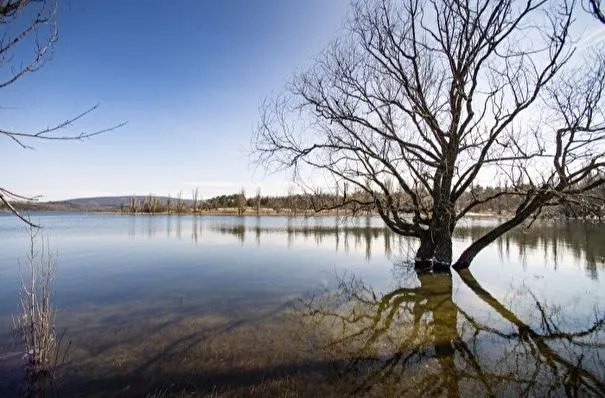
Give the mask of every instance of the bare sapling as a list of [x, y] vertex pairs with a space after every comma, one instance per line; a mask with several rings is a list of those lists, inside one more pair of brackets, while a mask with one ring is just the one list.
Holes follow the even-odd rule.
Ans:
[[30, 244], [26, 257], [25, 268], [20, 261], [19, 266], [21, 277], [21, 283], [19, 295], [19, 314], [13, 317], [14, 331], [16, 336], [24, 351], [24, 356], [27, 360], [26, 367], [27, 379], [35, 384], [44, 383], [43, 380], [51, 380], [57, 368], [64, 362], [69, 346], [62, 348], [62, 342], [65, 333], [57, 334], [56, 325], [56, 310], [53, 287], [56, 273], [57, 256], [50, 248], [47, 240], [37, 228], [29, 227]]

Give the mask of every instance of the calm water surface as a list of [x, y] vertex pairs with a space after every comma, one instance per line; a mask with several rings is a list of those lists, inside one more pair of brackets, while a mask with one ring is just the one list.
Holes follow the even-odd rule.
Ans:
[[[383, 396], [465, 396], [471, 394], [482, 396], [605, 396], [605, 225], [578, 222], [546, 221], [509, 233], [479, 255], [469, 271], [450, 275], [417, 274], [407, 261], [413, 255], [416, 243], [390, 233], [376, 217], [341, 220], [335, 218], [142, 216], [51, 213], [35, 214], [59, 259], [55, 284], [58, 326], [71, 343], [65, 363], [55, 377], [53, 392], [61, 396], [337, 396], [348, 395]], [[18, 351], [10, 336], [11, 315], [17, 312], [20, 258], [23, 262], [28, 245], [27, 230], [13, 217], [1, 215], [0, 224], [0, 354]], [[0, 397], [23, 394], [21, 362], [0, 359]], [[455, 252], [490, 229], [496, 219], [465, 220], [455, 236]]]

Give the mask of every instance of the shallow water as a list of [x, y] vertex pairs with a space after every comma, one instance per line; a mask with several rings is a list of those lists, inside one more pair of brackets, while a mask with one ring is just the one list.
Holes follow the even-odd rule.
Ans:
[[[526, 231], [513, 231], [480, 253], [468, 273], [448, 275], [419, 275], [406, 262], [417, 244], [388, 232], [377, 217], [339, 220], [335, 218], [144, 216], [43, 213], [35, 214], [59, 259], [55, 286], [59, 328], [71, 343], [66, 361], [55, 377], [53, 388], [60, 396], [202, 396], [207, 395], [306, 396], [354, 394], [376, 396], [427, 395], [494, 395], [498, 396], [605, 395], [605, 323], [605, 225], [545, 220]], [[19, 282], [18, 259], [24, 259], [28, 244], [27, 231], [14, 217], [1, 215], [0, 224], [0, 354], [19, 351], [10, 338], [11, 314], [16, 313]], [[24, 391], [19, 359], [0, 360], [0, 397], [17, 395]], [[455, 253], [487, 230], [497, 219], [465, 219], [454, 239]]]

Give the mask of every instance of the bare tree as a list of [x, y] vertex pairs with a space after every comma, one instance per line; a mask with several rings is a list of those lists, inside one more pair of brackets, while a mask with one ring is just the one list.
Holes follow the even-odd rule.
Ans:
[[194, 215], [197, 211], [198, 205], [198, 200], [199, 192], [197, 186], [192, 192], [192, 208]]
[[257, 190], [254, 203], [255, 209], [257, 216], [260, 215], [261, 203], [261, 190], [260, 186]]
[[42, 236], [40, 230], [29, 226], [30, 244], [27, 254], [25, 268], [21, 277], [21, 283], [19, 295], [19, 313], [13, 317], [13, 321], [15, 336], [19, 339], [24, 352], [24, 358], [27, 358], [25, 387], [27, 391], [26, 396], [47, 396], [43, 393], [49, 388], [52, 392], [54, 373], [64, 362], [69, 349], [69, 343], [65, 346], [62, 341], [66, 331], [57, 334], [56, 325], [56, 306], [54, 300], [54, 284], [57, 260], [57, 255], [49, 248], [48, 239]]
[[605, 4], [602, 4], [601, 0], [587, 0], [585, 4], [583, 4], [584, 8], [588, 12], [596, 18], [601, 22], [605, 24]]
[[[359, 195], [342, 200], [341, 204], [373, 205], [384, 222], [396, 233], [420, 239], [416, 266], [448, 267], [453, 263], [452, 234], [459, 220], [477, 207], [502, 197], [515, 198], [519, 204], [510, 217], [470, 245], [460, 256], [454, 266], [458, 269], [468, 267], [478, 252], [507, 231], [539, 213], [544, 207], [579, 200], [605, 181], [603, 90], [605, 83], [605, 56], [594, 50], [586, 61], [574, 49], [570, 31], [577, 8], [573, 2], [475, 0], [467, 2], [455, 0], [360, 0], [355, 2], [346, 35], [332, 43], [310, 69], [294, 78], [286, 93], [264, 103], [253, 143], [257, 161], [266, 166], [291, 170], [300, 179], [309, 169], [322, 170], [366, 194], [369, 200], [360, 202]], [[497, 182], [507, 187], [493, 194], [473, 193], [473, 199], [462, 208], [459, 198], [472, 191], [472, 184], [480, 179]]]
[[246, 210], [246, 200], [245, 191], [243, 187], [242, 188], [239, 194], [237, 195], [236, 200], [237, 211], [240, 216], [244, 214]]
[[137, 196], [133, 195], [129, 197], [129, 211], [131, 214], [135, 214], [137, 211], [137, 202], [136, 197]]
[[184, 213], [185, 211], [185, 203], [183, 199], [182, 198], [182, 192], [179, 191], [176, 198], [175, 211], [178, 214]]
[[[58, 38], [56, 22], [57, 0], [1, 0], [0, 5], [0, 27], [2, 31], [0, 38], [0, 89], [10, 86], [24, 76], [41, 68], [48, 59]], [[32, 149], [31, 141], [42, 140], [81, 140], [113, 130], [126, 124], [122, 123], [104, 129], [93, 131], [74, 133], [63, 131], [98, 108], [98, 104], [81, 113], [62, 122], [57, 123], [36, 131], [23, 131], [0, 127], [0, 135], [7, 137], [23, 149]], [[0, 201], [11, 211], [27, 224], [33, 225], [28, 219], [20, 215], [11, 202], [17, 200], [34, 200], [38, 197], [24, 196], [0, 186]], [[26, 51], [29, 46], [34, 51]]]

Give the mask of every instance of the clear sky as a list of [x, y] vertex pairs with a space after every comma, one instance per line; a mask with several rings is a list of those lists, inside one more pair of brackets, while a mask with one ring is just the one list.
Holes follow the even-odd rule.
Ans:
[[143, 194], [173, 195], [180, 191], [187, 197], [197, 185], [203, 198], [238, 191], [243, 187], [252, 194], [259, 186], [264, 193], [286, 193], [288, 185], [281, 175], [265, 175], [263, 170], [254, 171], [247, 156], [252, 131], [258, 120], [258, 107], [264, 98], [282, 90], [290, 77], [313, 59], [339, 31], [348, 11], [349, 0], [240, 0], [200, 1], [73, 0], [60, 2], [58, 16], [59, 38], [52, 59], [39, 71], [2, 90], [1, 126], [32, 132], [71, 117], [97, 103], [101, 103], [100, 109], [73, 127], [73, 132], [103, 128], [124, 121], [129, 123], [119, 130], [81, 142], [34, 142], [36, 150], [23, 150], [5, 138], [0, 146], [0, 181], [3, 187], [26, 195], [41, 194], [46, 201], [85, 196]]
[[[1, 90], [0, 115], [2, 127], [33, 132], [70, 118], [98, 103], [102, 106], [75, 126], [71, 132], [100, 129], [125, 121], [127, 125], [119, 130], [81, 142], [34, 142], [36, 150], [23, 150], [7, 139], [0, 140], [0, 186], [25, 195], [42, 194], [44, 201], [89, 196], [144, 194], [174, 195], [181, 191], [187, 198], [197, 186], [203, 198], [239, 191], [243, 187], [252, 195], [259, 186], [264, 194], [285, 194], [289, 185], [283, 175], [266, 175], [262, 169], [255, 170], [247, 156], [251, 136], [258, 119], [258, 108], [263, 99], [281, 91], [292, 75], [304, 68], [340, 32], [349, 8], [349, 0], [183, 0], [179, 1], [135, 0], [60, 0], [58, 16], [59, 38], [52, 59], [40, 70]], [[583, 39], [592, 42], [605, 38], [605, 28], [581, 13], [576, 28], [589, 30]]]

